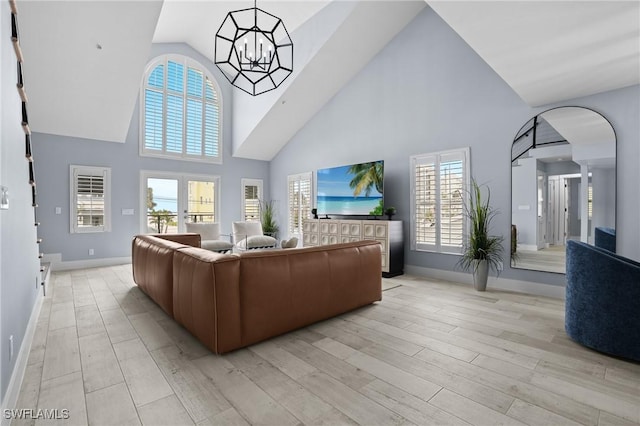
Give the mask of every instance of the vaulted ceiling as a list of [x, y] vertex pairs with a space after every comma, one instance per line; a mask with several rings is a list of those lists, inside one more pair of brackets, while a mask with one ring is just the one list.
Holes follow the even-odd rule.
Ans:
[[[30, 122], [33, 131], [124, 143], [131, 120], [142, 77], [152, 43], [183, 42], [212, 60], [214, 36], [227, 11], [253, 6], [251, 1], [180, 0], [150, 1], [33, 1], [19, 2], [20, 37], [25, 57], [25, 83], [28, 87]], [[474, 1], [470, 2], [428, 1], [428, 5], [438, 14], [532, 107], [640, 83], [640, 3], [627, 1], [537, 2]], [[282, 18], [296, 46], [295, 73], [277, 90], [255, 98], [234, 90], [233, 112], [233, 154], [242, 157], [270, 160], [306, 122], [427, 5], [424, 1], [359, 1], [355, 0], [289, 1], [261, 0], [258, 6]], [[338, 60], [341, 68], [332, 67]], [[319, 80], [323, 90], [317, 90]]]

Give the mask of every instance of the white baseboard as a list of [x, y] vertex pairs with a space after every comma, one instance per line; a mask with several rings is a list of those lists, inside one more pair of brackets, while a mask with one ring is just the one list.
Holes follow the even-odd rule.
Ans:
[[43, 258], [43, 262], [51, 262], [51, 271], [57, 271], [72, 270], [90, 268], [111, 266], [131, 263], [131, 257], [104, 258], [70, 261], [61, 261], [61, 253], [53, 253], [49, 254], [44, 254]]
[[23, 340], [7, 389], [1, 408], [2, 418], [0, 421], [0, 426], [9, 426], [12, 419], [5, 419], [4, 412], [5, 409], [14, 409], [18, 401], [20, 391], [26, 369], [34, 335], [42, 305], [43, 297], [42, 292], [38, 288], [36, 301], [33, 307]]
[[537, 245], [519, 244], [518, 243], [517, 248], [518, 250], [529, 251], [538, 251], [538, 249]]
[[[490, 277], [486, 288], [490, 288], [555, 298], [565, 300], [565, 287], [526, 281], [512, 279], [500, 277]], [[443, 270], [432, 268], [428, 268], [410, 265], [405, 265], [404, 271], [408, 274], [465, 284], [473, 286], [473, 278], [471, 274], [462, 272]]]

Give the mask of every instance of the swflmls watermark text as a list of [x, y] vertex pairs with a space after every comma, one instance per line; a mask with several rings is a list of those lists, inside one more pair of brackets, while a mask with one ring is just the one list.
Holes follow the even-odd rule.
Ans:
[[36, 419], [56, 420], [69, 419], [70, 416], [69, 409], [3, 409], [3, 415], [4, 419]]

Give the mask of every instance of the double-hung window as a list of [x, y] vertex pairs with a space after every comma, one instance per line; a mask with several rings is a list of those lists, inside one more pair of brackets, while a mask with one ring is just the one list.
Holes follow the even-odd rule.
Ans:
[[412, 200], [411, 246], [412, 250], [450, 253], [460, 253], [467, 228], [464, 212], [464, 207], [467, 202], [470, 176], [469, 171], [469, 148], [426, 154], [411, 156], [411, 188]]
[[150, 64], [144, 78], [141, 96], [141, 131], [140, 154], [144, 156], [156, 156], [217, 163], [222, 163], [222, 104], [219, 90], [216, 83], [203, 66], [187, 57], [172, 55], [166, 55], [157, 59]]
[[70, 233], [101, 232], [110, 232], [111, 219], [110, 214], [110, 168], [72, 165], [70, 169], [71, 195], [70, 216], [71, 220], [70, 227]]
[[297, 235], [302, 236], [302, 220], [310, 217], [312, 205], [311, 195], [312, 181], [312, 172], [305, 173], [288, 176], [288, 208], [289, 236]]

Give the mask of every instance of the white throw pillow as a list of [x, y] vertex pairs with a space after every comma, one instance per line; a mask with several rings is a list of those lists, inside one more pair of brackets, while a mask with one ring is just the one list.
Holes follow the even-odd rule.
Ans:
[[283, 249], [292, 248], [296, 248], [298, 243], [298, 239], [297, 237], [293, 237], [288, 240], [284, 240], [281, 242], [281, 246]]

